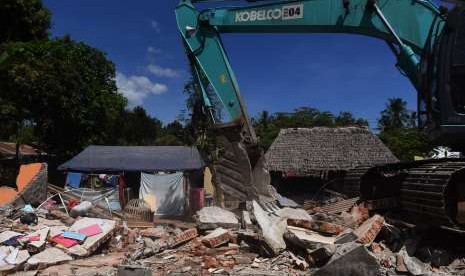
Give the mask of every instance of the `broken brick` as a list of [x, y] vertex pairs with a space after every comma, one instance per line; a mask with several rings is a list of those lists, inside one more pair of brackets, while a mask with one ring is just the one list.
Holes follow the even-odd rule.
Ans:
[[170, 242], [170, 247], [175, 247], [184, 243], [197, 237], [198, 235], [197, 229], [193, 228], [182, 232], [174, 237], [171, 243]]
[[202, 238], [202, 242], [206, 245], [211, 248], [217, 247], [226, 243], [230, 241], [231, 236], [229, 231], [225, 229], [221, 228], [218, 228], [214, 230], [214, 231]]
[[205, 269], [214, 268], [218, 266], [218, 262], [216, 258], [211, 256], [205, 255], [207, 256], [203, 256], [203, 266]]
[[355, 229], [353, 233], [358, 237], [357, 241], [363, 244], [371, 244], [379, 233], [384, 225], [385, 220], [382, 216], [378, 215], [374, 215], [374, 216], [367, 220], [360, 226], [356, 229]]
[[161, 238], [167, 235], [167, 233], [165, 229], [161, 228], [147, 228], [149, 229], [144, 229], [140, 231], [139, 232], [140, 235], [144, 237], [157, 238]]
[[220, 265], [224, 267], [233, 267], [235, 264], [235, 260], [233, 259], [223, 259], [219, 260]]

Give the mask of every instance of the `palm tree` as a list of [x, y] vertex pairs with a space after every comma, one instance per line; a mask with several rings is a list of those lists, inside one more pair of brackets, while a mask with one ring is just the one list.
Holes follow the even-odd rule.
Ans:
[[409, 126], [411, 118], [412, 118], [411, 113], [407, 108], [407, 102], [399, 98], [389, 98], [385, 109], [381, 113], [381, 117], [378, 121], [378, 126], [381, 130], [392, 129], [400, 129]]

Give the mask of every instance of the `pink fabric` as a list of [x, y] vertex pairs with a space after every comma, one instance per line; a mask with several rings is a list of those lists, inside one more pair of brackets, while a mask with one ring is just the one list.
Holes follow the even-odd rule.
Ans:
[[38, 234], [36, 235], [34, 235], [28, 236], [28, 241], [39, 241], [40, 239], [40, 235]]
[[75, 240], [66, 238], [61, 234], [52, 238], [52, 241], [65, 247], [68, 248], [78, 244], [79, 243]]
[[197, 211], [201, 210], [205, 205], [205, 192], [203, 188], [191, 188], [190, 195], [190, 208], [191, 212], [195, 213]]
[[96, 235], [102, 233], [102, 230], [98, 224], [95, 224], [81, 229], [80, 228], [79, 233], [86, 235], [88, 237]]

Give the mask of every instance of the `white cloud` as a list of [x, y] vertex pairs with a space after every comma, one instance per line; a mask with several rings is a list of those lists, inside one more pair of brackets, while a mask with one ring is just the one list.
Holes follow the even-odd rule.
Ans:
[[162, 52], [162, 50], [151, 46], [147, 47], [147, 52], [153, 54], [158, 54]]
[[179, 72], [177, 70], [169, 68], [165, 68], [157, 65], [151, 64], [147, 66], [147, 69], [148, 71], [156, 76], [161, 77], [166, 77], [171, 78], [179, 76]]
[[143, 101], [147, 96], [152, 95], [158, 95], [164, 93], [168, 91], [167, 85], [153, 82], [148, 78], [144, 76], [138, 76], [134, 75], [130, 76], [127, 76], [122, 73], [116, 72], [116, 82], [119, 92], [123, 94], [128, 100], [129, 106], [132, 107], [138, 105], [142, 105]]
[[150, 19], [150, 23], [153, 30], [154, 28], [155, 32], [160, 33], [161, 31], [160, 27], [158, 22], [152, 19], [151, 21]]

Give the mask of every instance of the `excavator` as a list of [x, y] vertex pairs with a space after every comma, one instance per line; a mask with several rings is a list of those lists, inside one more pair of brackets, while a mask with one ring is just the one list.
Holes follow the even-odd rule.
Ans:
[[[396, 66], [401, 74], [406, 77], [417, 91], [418, 99], [418, 125], [433, 137], [458, 150], [465, 150], [465, 5], [459, 1], [439, 7], [429, 0], [255, 0], [235, 1], [243, 6], [223, 7], [214, 7], [202, 10], [197, 9], [195, 4], [201, 2], [221, 2], [209, 0], [180, 0], [175, 11], [178, 28], [190, 62], [198, 91], [201, 95], [205, 112], [212, 114], [212, 95], [207, 91], [214, 91], [231, 118], [227, 123], [211, 120], [223, 150], [222, 155], [212, 167], [216, 185], [223, 195], [226, 206], [230, 208], [240, 206], [241, 202], [255, 198], [274, 199], [279, 196], [271, 187], [269, 174], [266, 169], [263, 152], [261, 151], [236, 79], [221, 39], [221, 33], [343, 33], [363, 35], [383, 40], [396, 58]], [[359, 196], [374, 209], [396, 208], [413, 221], [420, 220], [425, 223], [457, 231], [465, 231], [465, 159], [442, 159], [399, 163], [357, 168], [345, 175], [343, 186], [347, 193]]]

